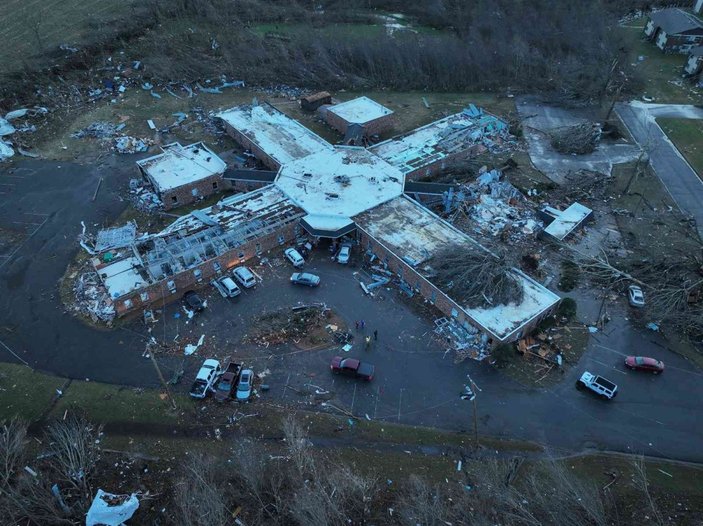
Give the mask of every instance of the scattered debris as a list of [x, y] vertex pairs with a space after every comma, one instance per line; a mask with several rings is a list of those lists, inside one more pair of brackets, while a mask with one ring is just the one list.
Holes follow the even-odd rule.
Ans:
[[74, 284], [73, 291], [76, 302], [73, 307], [73, 310], [92, 319], [95, 322], [101, 321], [109, 323], [113, 321], [116, 313], [114, 305], [106, 289], [102, 286], [99, 278], [96, 272], [84, 272], [79, 275]]
[[128, 154], [146, 152], [153, 141], [146, 139], [141, 139], [128, 136], [124, 136], [116, 139], [115, 140], [114, 146], [117, 152], [123, 154]]
[[91, 124], [87, 127], [71, 134], [71, 137], [76, 138], [91, 138], [102, 139], [111, 138], [118, 134], [126, 125], [123, 123], [117, 125], [109, 122], [99, 121]]
[[435, 327], [434, 331], [437, 335], [441, 336], [448, 346], [456, 351], [455, 363], [459, 363], [468, 358], [474, 359], [480, 361], [489, 356], [490, 350], [488, 344], [488, 337], [484, 334], [480, 334], [478, 330], [472, 326], [463, 326], [458, 324], [455, 320], [444, 317], [434, 320]]
[[184, 351], [185, 355], [188, 356], [193, 354], [203, 345], [205, 337], [205, 335], [201, 335], [196, 345], [190, 344], [186, 345]]

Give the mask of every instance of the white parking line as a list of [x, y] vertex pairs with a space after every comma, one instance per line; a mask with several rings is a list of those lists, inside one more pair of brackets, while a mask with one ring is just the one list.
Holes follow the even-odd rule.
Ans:
[[621, 370], [615, 367], [610, 364], [605, 363], [595, 359], [593, 359], [591, 360], [602, 365], [610, 368], [617, 372], [618, 372], [624, 375], [627, 375], [627, 372]]

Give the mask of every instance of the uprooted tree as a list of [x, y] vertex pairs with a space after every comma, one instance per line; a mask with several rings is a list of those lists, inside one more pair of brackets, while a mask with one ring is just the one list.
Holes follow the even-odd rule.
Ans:
[[468, 246], [454, 245], [447, 247], [436, 253], [430, 262], [433, 273], [432, 279], [435, 284], [444, 290], [448, 291], [457, 301], [471, 308], [488, 307], [514, 302], [520, 303], [523, 296], [523, 290], [512, 271], [511, 266], [504, 256], [495, 255], [477, 246]]
[[0, 429], [0, 515], [10, 524], [45, 525], [75, 524], [82, 519], [89, 507], [93, 496], [91, 483], [100, 453], [97, 442], [101, 429], [92, 425], [82, 417], [69, 413], [66, 418], [49, 424], [46, 434], [47, 449], [39, 462], [35, 456], [31, 455], [27, 446], [27, 425], [16, 418], [4, 423]]
[[596, 148], [601, 138], [601, 126], [595, 123], [581, 123], [575, 125], [556, 128], [552, 130], [548, 133], [552, 147], [557, 151], [564, 154], [585, 154], [593, 152]]

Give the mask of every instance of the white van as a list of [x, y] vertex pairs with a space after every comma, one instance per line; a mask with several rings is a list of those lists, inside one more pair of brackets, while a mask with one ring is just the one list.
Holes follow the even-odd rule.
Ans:
[[245, 288], [253, 288], [256, 284], [256, 280], [254, 274], [245, 266], [241, 266], [243, 267], [238, 267], [233, 271], [233, 275], [238, 282]]
[[284, 252], [285, 257], [292, 263], [294, 267], [298, 268], [304, 265], [305, 261], [301, 255], [296, 249], [292, 248], [287, 248]]
[[241, 292], [240, 288], [236, 284], [232, 278], [228, 277], [222, 277], [219, 281], [226, 293], [229, 298], [237, 297]]

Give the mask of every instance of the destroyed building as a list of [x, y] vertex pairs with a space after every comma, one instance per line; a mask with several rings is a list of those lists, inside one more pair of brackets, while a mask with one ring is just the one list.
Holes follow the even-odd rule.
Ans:
[[369, 150], [400, 170], [408, 180], [412, 181], [433, 176], [445, 169], [451, 162], [471, 157], [486, 151], [495, 151], [501, 148], [505, 142], [509, 140], [508, 125], [496, 117], [487, 113], [473, 105], [463, 111], [433, 122], [407, 133], [397, 136], [373, 146]]
[[648, 39], [652, 41], [664, 52], [687, 53], [693, 48], [703, 43], [703, 22], [693, 14], [679, 8], [668, 8], [651, 13], [644, 29], [644, 33]]
[[138, 166], [143, 176], [151, 185], [166, 209], [171, 209], [183, 205], [192, 203], [222, 190], [223, 186], [223, 177], [227, 164], [211, 150], [201, 142], [185, 146], [175, 142], [162, 147], [163, 153], [137, 161]]
[[[277, 172], [268, 185], [248, 193], [228, 197], [213, 206], [183, 216], [159, 233], [137, 237], [129, 246], [94, 256], [93, 264], [116, 307], [119, 316], [180, 298], [185, 291], [204, 285], [213, 278], [273, 248], [283, 246], [303, 236], [336, 239], [344, 235], [355, 236], [369, 256], [379, 261], [405, 285], [436, 306], [445, 316], [473, 334], [481, 335], [488, 347], [518, 338], [551, 312], [560, 298], [516, 269], [509, 271], [522, 290], [518, 301], [471, 308], [454, 299], [431, 279], [431, 258], [449, 244], [469, 246], [478, 251], [486, 251], [479, 243], [404, 194], [407, 177], [434, 167], [451, 156], [468, 154], [467, 149], [486, 148], [508, 139], [506, 124], [474, 107], [404, 135], [384, 149], [331, 145], [269, 104], [237, 107], [219, 114], [234, 138]], [[413, 155], [407, 151], [410, 145], [419, 148]]]
[[351, 126], [357, 125], [361, 127], [365, 136], [377, 135], [392, 129], [395, 123], [393, 111], [367, 97], [363, 96], [325, 108], [325, 121], [333, 128], [346, 136]]

